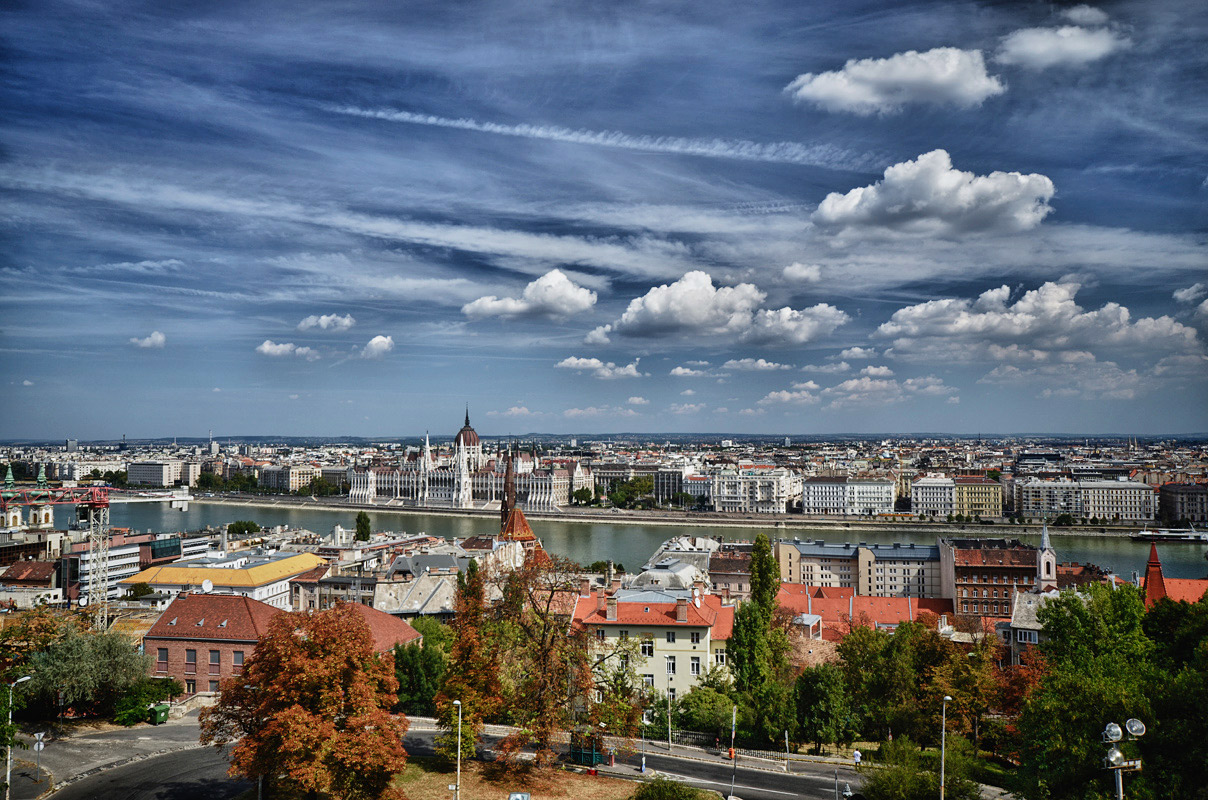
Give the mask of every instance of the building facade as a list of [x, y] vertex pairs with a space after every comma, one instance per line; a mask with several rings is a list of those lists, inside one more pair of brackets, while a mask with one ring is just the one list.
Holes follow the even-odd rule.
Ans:
[[800, 501], [803, 481], [800, 475], [783, 468], [723, 469], [711, 475], [710, 498], [715, 511], [731, 513], [760, 514], [787, 514], [791, 502]]
[[896, 543], [888, 545], [860, 543], [829, 544], [820, 540], [778, 540], [774, 547], [774, 555], [779, 565], [782, 582], [829, 588], [850, 588], [858, 595], [882, 597], [918, 597], [931, 598], [943, 596], [938, 547]]

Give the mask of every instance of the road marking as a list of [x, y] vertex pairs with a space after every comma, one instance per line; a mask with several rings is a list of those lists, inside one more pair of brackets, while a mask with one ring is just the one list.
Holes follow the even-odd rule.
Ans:
[[[707, 783], [725, 786], [731, 785], [729, 783], [685, 776], [679, 776], [674, 774], [659, 771], [659, 773], [669, 777], [689, 782]], [[750, 786], [736, 785], [734, 789], [748, 789], [759, 792], [765, 792], [793, 796], [797, 795], [798, 793], [763, 788]]]

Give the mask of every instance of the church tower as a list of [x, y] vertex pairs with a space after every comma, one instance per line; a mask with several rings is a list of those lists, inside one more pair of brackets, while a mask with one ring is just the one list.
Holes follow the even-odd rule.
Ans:
[[1037, 580], [1036, 584], [1038, 591], [1044, 592], [1057, 588], [1056, 573], [1056, 554], [1051, 545], [1046, 519], [1043, 524], [1041, 541], [1037, 556]]

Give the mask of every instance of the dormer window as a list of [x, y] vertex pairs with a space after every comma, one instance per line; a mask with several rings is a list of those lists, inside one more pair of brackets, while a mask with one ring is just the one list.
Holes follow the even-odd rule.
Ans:
[[228, 620], [224, 619], [218, 626], [220, 628], [224, 628], [227, 626]]
[[200, 627], [204, 625], [205, 618], [201, 618], [196, 624], [197, 627]]
[[168, 625], [173, 626], [177, 625], [177, 618], [174, 618], [168, 622]]

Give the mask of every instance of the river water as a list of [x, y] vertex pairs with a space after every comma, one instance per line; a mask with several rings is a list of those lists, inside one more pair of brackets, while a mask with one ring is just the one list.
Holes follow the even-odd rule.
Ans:
[[[720, 536], [728, 540], [750, 540], [761, 530], [775, 537], [775, 530], [726, 527], [718, 528], [640, 524], [629, 522], [579, 522], [531, 519], [532, 528], [547, 549], [583, 564], [610, 559], [636, 572], [663, 541], [678, 535]], [[239, 519], [252, 519], [263, 527], [286, 525], [325, 534], [336, 524], [354, 528], [356, 511], [329, 511], [280, 506], [242, 506], [213, 503], [193, 503], [186, 512], [169, 509], [168, 504], [114, 504], [111, 508], [111, 524], [141, 531], [174, 532], [221, 526]], [[1129, 579], [1133, 571], [1144, 573], [1150, 545], [1122, 537], [1051, 536], [1060, 562], [1093, 563]], [[499, 532], [495, 518], [416, 514], [369, 510], [374, 530], [457, 538]], [[1168, 544], [1159, 546], [1165, 576], [1179, 578], [1201, 578], [1208, 574], [1207, 547], [1199, 544]], [[835, 542], [902, 543], [935, 544], [935, 535], [921, 533], [812, 531], [794, 528], [787, 535]], [[1004, 528], [985, 530], [986, 535], [1012, 536], [1030, 544], [1038, 544], [1039, 536], [1019, 536]]]

